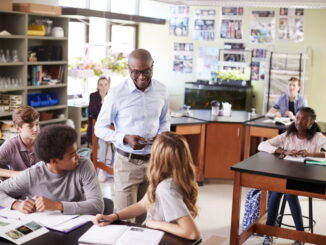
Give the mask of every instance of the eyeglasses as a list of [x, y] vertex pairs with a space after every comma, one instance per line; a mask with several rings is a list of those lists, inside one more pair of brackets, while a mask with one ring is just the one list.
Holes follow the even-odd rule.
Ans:
[[140, 74], [144, 75], [142, 76], [147, 76], [151, 75], [153, 68], [153, 64], [151, 67], [144, 70], [134, 70], [129, 67], [129, 70], [131, 74], [131, 76], [136, 78], [139, 77]]

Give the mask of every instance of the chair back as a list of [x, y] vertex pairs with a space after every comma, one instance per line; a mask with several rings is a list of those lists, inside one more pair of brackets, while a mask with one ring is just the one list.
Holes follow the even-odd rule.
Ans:
[[97, 160], [98, 144], [98, 139], [95, 134], [94, 131], [94, 127], [96, 123], [96, 119], [93, 119], [92, 122], [93, 127], [92, 130], [92, 161], [95, 167], [101, 169], [110, 174], [113, 175], [113, 168], [112, 168], [108, 166], [104, 163]]
[[114, 208], [114, 204], [112, 200], [107, 198], [103, 198], [104, 200], [104, 210], [103, 214], [107, 215], [113, 213]]

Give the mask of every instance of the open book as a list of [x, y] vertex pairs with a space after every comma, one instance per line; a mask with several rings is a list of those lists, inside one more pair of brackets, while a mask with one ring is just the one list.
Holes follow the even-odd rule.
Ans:
[[291, 156], [287, 156], [283, 159], [286, 160], [300, 162], [306, 162], [304, 163], [311, 164], [322, 165], [326, 166], [326, 158], [312, 157], [297, 157]]
[[164, 234], [164, 232], [157, 230], [149, 229], [141, 227], [128, 226], [124, 225], [110, 225], [102, 227], [93, 225], [88, 231], [81, 236], [78, 240], [80, 244], [87, 244], [110, 245], [131, 245], [129, 244], [138, 245], [158, 245]]
[[40, 224], [34, 221], [25, 221], [27, 222], [12, 220], [13, 219], [4, 218], [0, 217], [0, 237], [1, 237], [10, 241], [16, 244], [21, 244], [33, 239], [46, 233], [50, 231]]
[[69, 232], [91, 221], [92, 215], [63, 215], [60, 211], [46, 212], [37, 212], [29, 214], [24, 214], [18, 211], [5, 208], [1, 208], [0, 211], [0, 216], [5, 217], [9, 219], [24, 221], [29, 220], [33, 220], [41, 224], [50, 229], [59, 231], [64, 232]]

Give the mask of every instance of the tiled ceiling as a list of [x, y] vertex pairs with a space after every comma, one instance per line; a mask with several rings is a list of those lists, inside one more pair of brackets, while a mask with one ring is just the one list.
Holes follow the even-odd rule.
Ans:
[[241, 6], [264, 7], [286, 7], [307, 8], [326, 8], [326, 0], [269, 0], [265, 0], [261, 1], [255, 0], [235, 0], [237, 1], [231, 0], [153, 0], [155, 1], [178, 5], [201, 6], [225, 6], [223, 7], [232, 6]]

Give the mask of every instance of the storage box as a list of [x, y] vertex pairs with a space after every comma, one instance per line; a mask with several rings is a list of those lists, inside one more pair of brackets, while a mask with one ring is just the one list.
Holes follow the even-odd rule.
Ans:
[[28, 3], [13, 3], [13, 9], [16, 11], [26, 12], [33, 13], [45, 14], [52, 15], [61, 15], [61, 7], [57, 6], [53, 6], [40, 4]]
[[13, 5], [12, 0], [1, 0], [0, 3], [0, 10], [7, 11], [12, 11], [13, 7]]
[[44, 111], [40, 112], [40, 121], [43, 121], [52, 119], [54, 114], [53, 112], [49, 112]]

